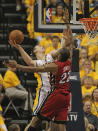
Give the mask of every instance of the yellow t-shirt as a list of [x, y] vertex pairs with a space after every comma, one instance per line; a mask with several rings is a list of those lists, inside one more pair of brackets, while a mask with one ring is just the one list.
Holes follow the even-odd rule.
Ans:
[[39, 45], [43, 46], [45, 49], [50, 46], [52, 45], [52, 43], [51, 39], [48, 39], [44, 38], [40, 41]]
[[38, 37], [42, 37], [42, 39], [45, 35], [45, 33], [38, 32], [34, 32], [34, 38], [37, 39]]
[[[92, 45], [94, 46], [89, 46], [88, 49], [88, 56], [92, 56], [94, 54], [98, 52], [98, 45]], [[98, 38], [97, 37], [97, 39], [98, 39]]]
[[95, 86], [93, 86], [89, 89], [88, 89], [84, 86], [82, 86], [82, 95], [85, 95], [87, 93], [92, 93], [94, 89], [98, 88]]
[[[95, 80], [97, 80], [98, 78], [98, 74], [97, 73], [92, 71], [92, 73], [91, 71], [88, 75], [87, 73], [86, 76], [90, 76]], [[85, 70], [80, 70], [80, 78], [81, 78], [85, 76]]]
[[96, 115], [98, 118], [98, 102], [92, 102], [92, 106], [91, 110], [92, 114]]
[[[98, 46], [97, 45], [93, 45], [97, 43], [98, 43], [98, 36], [96, 36], [93, 40], [91, 37], [90, 42], [94, 44], [92, 45], [94, 46], [88, 45], [88, 55], [90, 56], [97, 52], [98, 50]], [[84, 36], [81, 43], [81, 46], [87, 46], [88, 41], [87, 36]]]
[[29, 33], [30, 38], [33, 38], [34, 36], [34, 4], [35, 0], [25, 0], [25, 4], [31, 6], [32, 7], [32, 11], [30, 8], [27, 8], [27, 14], [28, 12], [27, 20], [28, 22], [27, 26], [27, 30]]
[[[88, 40], [87, 36], [85, 35], [82, 40], [81, 45], [82, 46], [87, 46]], [[98, 40], [98, 36], [96, 36], [93, 40], [92, 38], [90, 39], [91, 43], [96, 43]]]
[[17, 76], [16, 73], [12, 72], [14, 71], [7, 70], [6, 74], [5, 72], [3, 83], [6, 89], [7, 88], [14, 87], [20, 84], [20, 81]]
[[59, 16], [53, 15], [52, 18], [52, 22], [55, 23], [65, 23], [62, 16], [61, 17]]
[[[52, 51], [55, 50], [53, 46], [51, 46], [47, 48], [45, 52], [45, 56], [46, 55]], [[59, 42], [57, 50], [58, 49], [60, 48], [60, 43]]]

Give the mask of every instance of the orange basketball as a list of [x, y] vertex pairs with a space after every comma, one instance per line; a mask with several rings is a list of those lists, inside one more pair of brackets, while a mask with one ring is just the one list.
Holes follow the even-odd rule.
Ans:
[[10, 39], [13, 43], [14, 40], [17, 44], [21, 44], [22, 43], [24, 39], [24, 35], [22, 31], [18, 30], [14, 30], [10, 32], [9, 37], [9, 41]]

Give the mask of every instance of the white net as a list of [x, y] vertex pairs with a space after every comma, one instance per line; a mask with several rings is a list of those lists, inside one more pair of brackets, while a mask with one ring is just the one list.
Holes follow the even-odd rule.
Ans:
[[[91, 45], [98, 45], [98, 18], [82, 18], [84, 19], [80, 19], [80, 21], [82, 24], [88, 40], [88, 43], [86, 44]], [[95, 41], [95, 42], [94, 43], [94, 41]]]

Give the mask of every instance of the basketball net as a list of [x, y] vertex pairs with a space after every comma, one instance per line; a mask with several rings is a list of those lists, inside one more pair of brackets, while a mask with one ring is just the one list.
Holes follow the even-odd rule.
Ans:
[[81, 23], [82, 23], [84, 30], [86, 34], [86, 36], [88, 40], [87, 45], [93, 45], [91, 46], [96, 45], [98, 45], [98, 18], [83, 18], [79, 20], [80, 22]]

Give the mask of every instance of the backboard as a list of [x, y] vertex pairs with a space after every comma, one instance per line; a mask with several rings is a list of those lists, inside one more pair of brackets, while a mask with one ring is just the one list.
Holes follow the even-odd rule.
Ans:
[[[55, 22], [51, 21], [51, 18], [53, 14], [52, 12], [55, 11], [50, 8], [46, 7], [45, 7], [43, 2], [44, 2], [43, 0], [39, 0], [38, 3], [35, 4], [34, 11], [34, 28], [36, 32], [63, 32], [61, 31], [65, 28], [66, 30], [66, 24], [68, 23], [61, 22], [53, 23]], [[92, 6], [92, 11], [93, 9], [96, 13], [96, 9], [94, 8], [98, 7], [98, 5], [97, 5], [94, 3], [93, 2], [89, 4], [89, 0], [68, 0], [70, 1], [67, 3], [66, 1], [67, 8], [65, 5], [65, 7], [63, 7], [68, 9], [69, 15], [69, 20], [70, 26], [72, 30], [73, 33], [83, 33], [84, 31], [84, 30], [80, 22], [79, 23], [79, 18], [88, 17], [90, 17], [90, 10], [91, 8], [88, 7]], [[80, 9], [83, 10], [83, 15], [82, 15], [78, 13]], [[67, 1], [69, 1], [67, 0], [65, 0]], [[96, 15], [95, 16], [96, 18]]]

